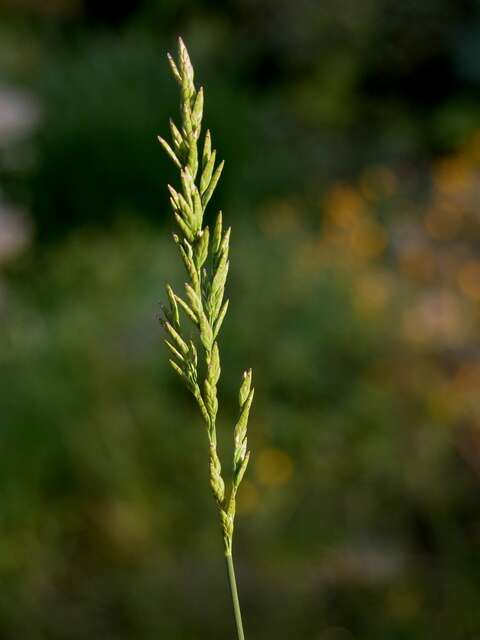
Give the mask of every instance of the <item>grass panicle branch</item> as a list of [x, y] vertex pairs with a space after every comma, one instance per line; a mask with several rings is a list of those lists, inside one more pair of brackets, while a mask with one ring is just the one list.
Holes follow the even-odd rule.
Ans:
[[[180, 126], [170, 120], [171, 143], [160, 137], [160, 143], [179, 171], [180, 185], [176, 188], [168, 184], [170, 202], [177, 228], [173, 238], [185, 268], [187, 280], [183, 296], [179, 294], [169, 285], [165, 286], [169, 304], [163, 307], [162, 321], [166, 334], [165, 342], [171, 356], [170, 364], [192, 394], [205, 424], [208, 441], [210, 485], [219, 513], [238, 636], [239, 640], [244, 639], [232, 558], [232, 544], [236, 506], [236, 495], [249, 461], [250, 453], [247, 447], [247, 431], [249, 415], [254, 393], [251, 369], [244, 373], [239, 392], [239, 416], [233, 431], [234, 441], [234, 452], [231, 476], [227, 489], [217, 448], [218, 385], [221, 373], [221, 362], [218, 338], [228, 307], [228, 300], [224, 299], [229, 266], [230, 228], [224, 229], [221, 211], [217, 213], [212, 232], [204, 223], [205, 211], [221, 176], [224, 162], [218, 162], [210, 131], [206, 131], [201, 142], [204, 96], [203, 88], [197, 89], [194, 82], [194, 71], [185, 44], [180, 38], [177, 61], [169, 53], [168, 58], [174, 76], [180, 88]], [[198, 350], [184, 324], [185, 320], [196, 328]]]

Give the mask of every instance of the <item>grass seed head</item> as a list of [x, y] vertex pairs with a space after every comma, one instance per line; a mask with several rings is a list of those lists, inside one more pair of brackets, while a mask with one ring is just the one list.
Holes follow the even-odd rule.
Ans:
[[[181, 103], [180, 107], [181, 127], [177, 127], [170, 118], [171, 143], [159, 136], [160, 144], [179, 170], [180, 187], [168, 186], [173, 216], [178, 230], [173, 236], [185, 268], [188, 280], [185, 284], [186, 300], [179, 296], [170, 285], [165, 286], [170, 307], [165, 308], [163, 325], [168, 338], [165, 342], [172, 356], [169, 363], [194, 396], [205, 424], [209, 445], [209, 463], [210, 485], [219, 510], [226, 554], [231, 554], [235, 512], [235, 496], [247, 466], [250, 454], [247, 450], [247, 427], [254, 392], [251, 386], [252, 374], [251, 369], [245, 372], [239, 393], [240, 414], [234, 429], [234, 453], [230, 493], [226, 494], [220, 459], [217, 449], [216, 420], [218, 409], [218, 385], [221, 375], [221, 358], [217, 339], [228, 308], [228, 301], [223, 301], [228, 276], [230, 228], [223, 232], [222, 212], [218, 212], [212, 234], [203, 223], [205, 211], [223, 172], [224, 161], [217, 163], [217, 153], [212, 147], [212, 139], [209, 129], [205, 133], [200, 155], [199, 148], [204, 112], [204, 88], [196, 89], [194, 81], [195, 74], [186, 46], [179, 37], [177, 61], [168, 53], [168, 60], [173, 74], [180, 88]], [[200, 352], [181, 326], [181, 312], [196, 326], [196, 334], [201, 347]], [[199, 360], [204, 373], [200, 375]], [[202, 168], [199, 173], [199, 156]]]

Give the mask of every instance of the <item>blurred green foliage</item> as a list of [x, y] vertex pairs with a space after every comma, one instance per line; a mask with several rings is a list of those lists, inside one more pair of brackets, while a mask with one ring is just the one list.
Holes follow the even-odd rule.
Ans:
[[[30, 206], [40, 238], [60, 237], [77, 226], [93, 222], [107, 224], [127, 210], [156, 221], [166, 202], [162, 185], [173, 175], [158, 159], [153, 139], [166, 123], [175, 103], [168, 74], [161, 63], [178, 30], [188, 38], [196, 55], [199, 75], [210, 86], [209, 123], [215, 128], [231, 170], [222, 189], [226, 199], [252, 204], [273, 193], [305, 190], [312, 180], [328, 182], [337, 174], [350, 175], [369, 161], [411, 160], [430, 149], [447, 148], [475, 129], [476, 115], [474, 100], [478, 79], [470, 52], [475, 31], [466, 19], [476, 15], [473, 8], [462, 8], [449, 0], [401, 7], [389, 0], [374, 0], [360, 5], [350, 0], [340, 7], [331, 1], [320, 5], [303, 0], [298, 7], [286, 2], [232, 3], [229, 8], [200, 3], [195, 10], [188, 2], [150, 2], [103, 6], [86, 3], [86, 12], [78, 13], [78, 3], [59, 3], [59, 18], [54, 21], [56, 3], [34, 23], [20, 12], [14, 25], [21, 37], [16, 46], [8, 38], [13, 28], [6, 28], [5, 74], [35, 88], [45, 111], [34, 142], [35, 163], [21, 171], [4, 169], [4, 183]], [[377, 144], [364, 144], [373, 134]]]
[[[154, 43], [147, 37], [135, 32], [120, 38], [102, 36], [71, 54], [50, 63], [40, 84], [46, 115], [36, 141], [39, 158], [27, 180], [31, 203], [41, 237], [59, 237], [75, 227], [91, 223], [106, 225], [120, 215], [132, 210], [154, 221], [163, 220], [166, 207], [165, 184], [173, 180], [174, 174], [160, 162], [156, 137], [160, 127], [168, 127], [168, 117], [178, 109], [171, 78], [159, 62], [165, 58], [166, 42]], [[221, 86], [212, 95], [211, 121], [218, 121], [223, 148], [236, 168], [241, 168], [242, 153], [247, 141], [238, 141], [239, 128], [247, 136], [246, 122], [251, 110], [240, 94]], [[232, 187], [231, 180], [227, 184], [227, 196]], [[228, 123], [223, 116], [227, 110], [229, 114]], [[233, 120], [235, 128], [229, 126]]]
[[[221, 638], [233, 635], [219, 534], [208, 486], [204, 434], [189, 396], [166, 367], [156, 306], [166, 280], [182, 282], [169, 233], [165, 185], [175, 178], [155, 139], [175, 111], [175, 93], [163, 57], [179, 32], [187, 39], [201, 83], [208, 85], [206, 115], [227, 168], [216, 201], [234, 227], [229, 315], [224, 326], [223, 406], [233, 408], [242, 366], [255, 368], [257, 393], [251, 428], [253, 459], [240, 497], [236, 552], [247, 638], [410, 640], [473, 640], [480, 632], [480, 615], [476, 609], [480, 518], [478, 488], [480, 470], [478, 312], [480, 297], [479, 226], [480, 142], [476, 102], [480, 72], [476, 41], [480, 13], [477, 2], [394, 3], [390, 0], [327, 2], [248, 1], [34, 2], [0, 9], [0, 106], [3, 84], [30, 90], [40, 101], [42, 117], [33, 133], [8, 144], [0, 140], [0, 186], [15, 203], [26, 207], [35, 229], [31, 246], [15, 259], [1, 253], [9, 237], [0, 230], [1, 395], [0, 400], [0, 637], [9, 639]], [[220, 416], [221, 445], [227, 456], [234, 415]]]

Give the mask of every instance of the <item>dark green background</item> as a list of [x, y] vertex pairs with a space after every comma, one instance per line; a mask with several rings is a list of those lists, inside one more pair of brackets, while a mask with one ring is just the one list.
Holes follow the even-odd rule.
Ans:
[[178, 179], [155, 138], [168, 132], [168, 117], [176, 114], [178, 95], [165, 58], [180, 33], [189, 47], [199, 82], [206, 87], [205, 119], [226, 167], [210, 212], [220, 206], [233, 228], [229, 315], [224, 325], [220, 423], [223, 460], [229, 461], [238, 385], [243, 368], [254, 367], [256, 395], [250, 428], [252, 459], [240, 499], [235, 542], [239, 586], [248, 640], [476, 640], [480, 635], [478, 596], [480, 569], [480, 360], [478, 334], [480, 326], [480, 3], [473, 0], [285, 0], [171, 1], [11, 0], [0, 4], [0, 108], [3, 87], [20, 91], [41, 115], [30, 133], [0, 143], [1, 200], [27, 213], [24, 249], [9, 257], [0, 255], [0, 636], [8, 640], [134, 640], [232, 638], [234, 631], [215, 510], [208, 486], [206, 440], [194, 405], [169, 368], [156, 317], [165, 282], [183, 278], [173, 244], [165, 183]]

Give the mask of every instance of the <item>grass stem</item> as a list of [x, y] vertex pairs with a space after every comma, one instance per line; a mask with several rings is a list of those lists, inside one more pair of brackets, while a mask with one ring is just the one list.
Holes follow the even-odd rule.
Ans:
[[234, 567], [232, 554], [227, 554], [226, 557], [227, 570], [234, 613], [238, 640], [244, 640], [244, 636], [242, 620], [240, 606], [237, 589]]

